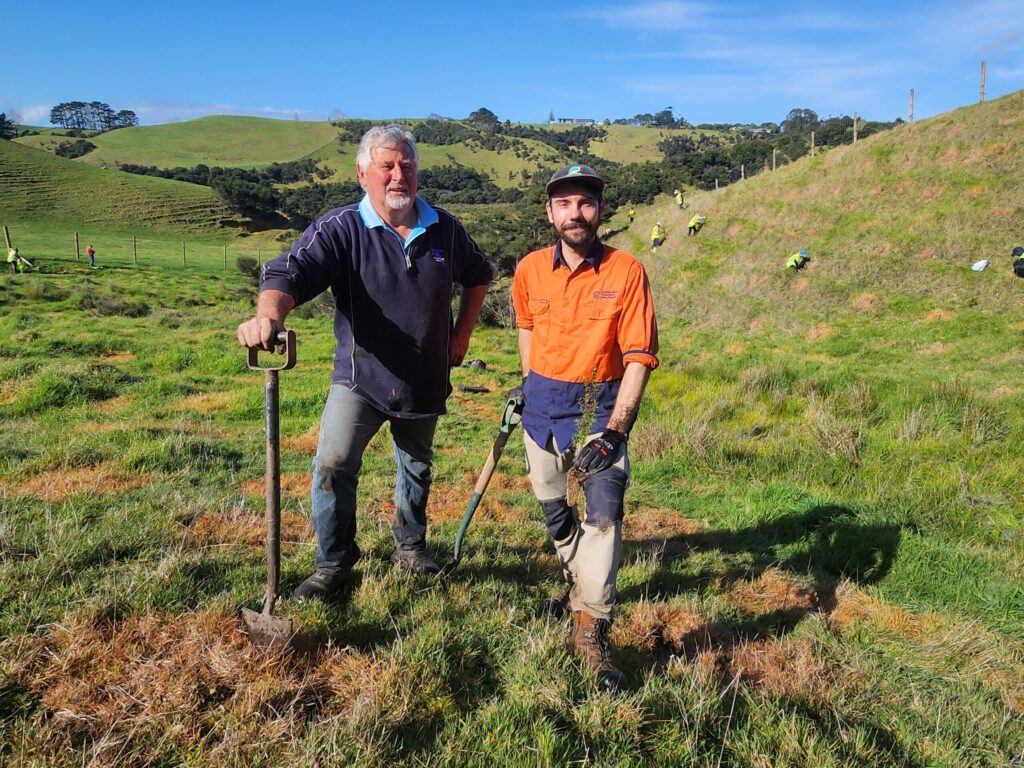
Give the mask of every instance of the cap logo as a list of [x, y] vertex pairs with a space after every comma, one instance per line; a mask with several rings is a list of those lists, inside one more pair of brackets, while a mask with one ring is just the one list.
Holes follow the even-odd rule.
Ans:
[[573, 175], [577, 174], [581, 172], [581, 168], [577, 165], [573, 165], [567, 170], [567, 175]]

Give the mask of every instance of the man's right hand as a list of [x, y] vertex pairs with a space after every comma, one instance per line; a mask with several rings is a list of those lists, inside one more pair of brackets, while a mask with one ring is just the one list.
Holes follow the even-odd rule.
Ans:
[[267, 317], [258, 316], [238, 325], [237, 336], [239, 342], [243, 347], [260, 349], [267, 351], [275, 351], [278, 345], [276, 340], [279, 334], [286, 330], [283, 321]]

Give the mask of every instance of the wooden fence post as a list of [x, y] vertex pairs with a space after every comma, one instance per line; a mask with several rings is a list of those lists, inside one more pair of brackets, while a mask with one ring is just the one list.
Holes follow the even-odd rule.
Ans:
[[132, 242], [133, 260], [136, 265], [138, 263], [137, 252], [137, 243], [136, 236], [133, 235]]
[[715, 188], [717, 192], [719, 189], [719, 180], [717, 177], [715, 180]]
[[4, 224], [3, 228], [4, 236], [7, 250], [9, 251], [13, 248], [8, 226]]
[[772, 148], [772, 171], [775, 172], [776, 168], [777, 148]]
[[855, 111], [853, 118], [853, 143], [856, 144], [858, 137], [858, 115]]
[[910, 88], [909, 109], [909, 125], [913, 126], [914, 120], [914, 97], [915, 95], [914, 88]]
[[227, 247], [225, 244], [223, 247], [223, 262], [224, 268], [227, 268]]
[[187, 265], [186, 256], [186, 244], [184, 240], [182, 242], [182, 256], [183, 266]]
[[815, 132], [811, 130], [810, 139], [810, 153], [811, 157], [815, 157]]
[[741, 180], [745, 180], [745, 165], [741, 163]]
[[985, 90], [986, 68], [986, 62], [982, 60], [981, 64], [980, 87], [980, 102], [985, 102]]
[[76, 257], [76, 261], [80, 260], [80, 244], [79, 235], [78, 231], [75, 231], [75, 239]]

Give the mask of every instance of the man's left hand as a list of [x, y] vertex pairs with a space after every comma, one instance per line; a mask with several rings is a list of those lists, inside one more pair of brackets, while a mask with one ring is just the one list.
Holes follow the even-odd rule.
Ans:
[[626, 434], [615, 430], [607, 429], [598, 437], [593, 439], [582, 448], [576, 456], [573, 464], [574, 468], [587, 472], [597, 472], [606, 469], [615, 463], [620, 447], [626, 439]]

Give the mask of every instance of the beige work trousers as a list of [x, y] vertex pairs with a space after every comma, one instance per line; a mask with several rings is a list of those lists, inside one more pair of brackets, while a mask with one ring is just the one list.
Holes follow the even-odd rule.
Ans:
[[[566, 580], [571, 586], [569, 598], [572, 610], [585, 612], [597, 618], [612, 620], [616, 600], [616, 580], [621, 556], [622, 520], [601, 526], [588, 523], [585, 516], [565, 538], [553, 540]], [[567, 472], [571, 467], [576, 452], [571, 448], [565, 452], [559, 452], [552, 439], [546, 448], [540, 446], [523, 430], [528, 475], [536, 497], [541, 503], [565, 500], [567, 489]], [[625, 474], [626, 480], [622, 493], [628, 485], [630, 468], [625, 443], [620, 455], [613, 466]]]

